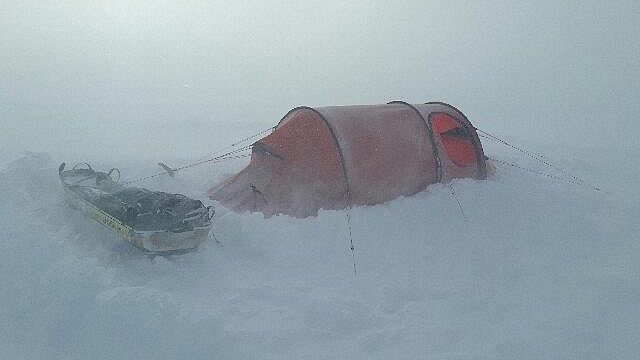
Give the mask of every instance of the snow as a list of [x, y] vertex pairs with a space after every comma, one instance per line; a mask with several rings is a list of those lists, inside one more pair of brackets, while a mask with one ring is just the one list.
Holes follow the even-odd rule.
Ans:
[[[56, 171], [60, 159], [54, 154], [30, 154], [6, 163], [0, 173], [0, 254], [0, 359], [422, 359], [632, 359], [640, 350], [640, 232], [639, 171], [629, 167], [615, 149], [547, 148], [556, 164], [605, 189], [599, 192], [498, 165], [494, 175], [486, 181], [457, 180], [452, 183], [469, 221], [464, 221], [447, 185], [435, 185], [418, 194], [375, 206], [354, 208], [350, 211], [358, 274], [354, 277], [345, 211], [322, 211], [319, 216], [301, 220], [283, 216], [264, 219], [260, 214], [235, 214], [218, 207], [214, 232], [219, 243], [208, 241], [198, 251], [180, 256], [152, 257], [141, 254], [105, 229], [64, 205]], [[246, 164], [246, 160], [189, 169], [173, 179], [167, 177], [144, 184], [153, 189], [179, 191], [204, 200], [207, 187]], [[484, 141], [489, 156], [542, 170], [539, 163]], [[131, 159], [121, 169], [125, 179], [156, 171], [151, 162]], [[94, 164], [97, 169], [117, 165], [103, 159]]]
[[[0, 360], [13, 359], [478, 359], [637, 359], [640, 352], [640, 170], [638, 166], [640, 120], [640, 72], [639, 1], [406, 1], [341, 1], [299, 2], [283, 1], [117, 2], [7, 0], [0, 11], [0, 199]], [[495, 174], [485, 181], [458, 180], [452, 183], [469, 221], [464, 221], [447, 185], [435, 185], [417, 195], [351, 211], [358, 274], [354, 278], [345, 211], [325, 211], [308, 220], [229, 213], [218, 207], [213, 238], [192, 254], [150, 258], [64, 204], [56, 166], [88, 161], [98, 169], [121, 168], [124, 181], [159, 172], [158, 161], [178, 168], [275, 124], [290, 109], [303, 104], [311, 107], [383, 103], [401, 99], [413, 104], [442, 100], [461, 109], [476, 126], [528, 150], [544, 153], [552, 163], [604, 190], [595, 191], [496, 164]], [[151, 189], [178, 192], [204, 200], [206, 190], [247, 163], [245, 158], [228, 162], [205, 165], [142, 183]], [[489, 157], [560, 175], [516, 152], [482, 138]]]

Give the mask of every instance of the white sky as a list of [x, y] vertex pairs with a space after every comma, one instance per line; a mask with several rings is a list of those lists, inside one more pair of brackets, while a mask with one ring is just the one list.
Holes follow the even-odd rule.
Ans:
[[479, 127], [510, 137], [568, 144], [616, 145], [628, 149], [638, 144], [640, 99], [640, 2], [634, 1], [487, 1], [178, 1], [4, 1], [0, 6], [0, 152], [9, 158], [24, 150], [47, 151], [63, 156], [112, 152], [114, 156], [133, 157], [132, 152], [180, 157], [219, 148], [227, 138], [206, 134], [240, 127], [239, 133], [248, 135], [274, 123], [293, 106], [381, 103], [400, 99], [415, 103], [440, 99], [459, 107]]

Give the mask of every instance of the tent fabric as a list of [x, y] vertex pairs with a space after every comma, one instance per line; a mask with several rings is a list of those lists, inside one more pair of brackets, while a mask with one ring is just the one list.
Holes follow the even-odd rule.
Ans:
[[445, 103], [431, 103], [412, 105], [402, 102], [392, 102], [387, 104], [325, 107], [298, 107], [287, 113], [271, 134], [254, 143], [249, 165], [234, 176], [209, 190], [209, 196], [236, 212], [257, 211], [269, 216], [283, 214], [299, 217], [316, 215], [319, 209], [342, 209], [354, 205], [370, 205], [382, 203], [404, 195], [411, 195], [423, 190], [429, 185], [463, 177], [486, 179], [486, 165], [483, 151], [474, 127], [460, 111]]

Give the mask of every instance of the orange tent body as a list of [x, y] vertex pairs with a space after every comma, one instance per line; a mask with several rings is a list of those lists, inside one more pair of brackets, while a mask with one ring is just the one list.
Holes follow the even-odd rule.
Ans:
[[288, 112], [272, 133], [253, 144], [251, 160], [248, 166], [233, 177], [209, 190], [209, 196], [226, 207], [238, 212], [251, 211], [261, 212], [268, 216], [283, 214], [299, 217], [316, 216], [319, 209], [343, 209], [353, 205], [370, 205], [382, 203], [404, 195], [411, 195], [423, 190], [429, 185], [448, 181], [454, 178], [467, 178], [484, 179], [488, 174], [481, 144], [474, 127], [460, 111], [450, 105], [438, 102], [414, 105], [402, 101], [379, 105], [322, 107], [298, 107]]

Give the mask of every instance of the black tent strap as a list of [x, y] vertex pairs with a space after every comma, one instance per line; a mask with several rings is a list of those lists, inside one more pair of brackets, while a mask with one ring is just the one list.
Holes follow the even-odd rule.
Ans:
[[458, 205], [459, 210], [465, 222], [469, 222], [469, 220], [465, 213], [461, 203], [454, 188], [452, 183], [450, 181], [449, 185], [450, 189], [450, 193], [452, 196], [456, 201]]
[[357, 269], [356, 264], [355, 249], [353, 239], [352, 229], [351, 218], [351, 206], [349, 203], [348, 206], [346, 210], [346, 219], [350, 244], [350, 248], [352, 256], [353, 265], [354, 277], [357, 276]]
[[475, 128], [476, 131], [480, 132], [482, 137], [492, 140], [507, 146], [524, 154], [539, 162], [564, 174], [570, 177], [577, 182], [586, 183], [585, 181], [561, 168], [552, 164], [543, 158], [542, 156], [526, 150], [521, 147], [516, 146], [504, 140], [481, 129]]
[[533, 169], [528, 168], [509, 162], [493, 158], [487, 158], [497, 163], [498, 163], [516, 168], [535, 174], [547, 177], [552, 179], [557, 180], [576, 185], [588, 188], [597, 191], [602, 191], [601, 188], [589, 185], [582, 182], [578, 182], [573, 180], [564, 178]]

